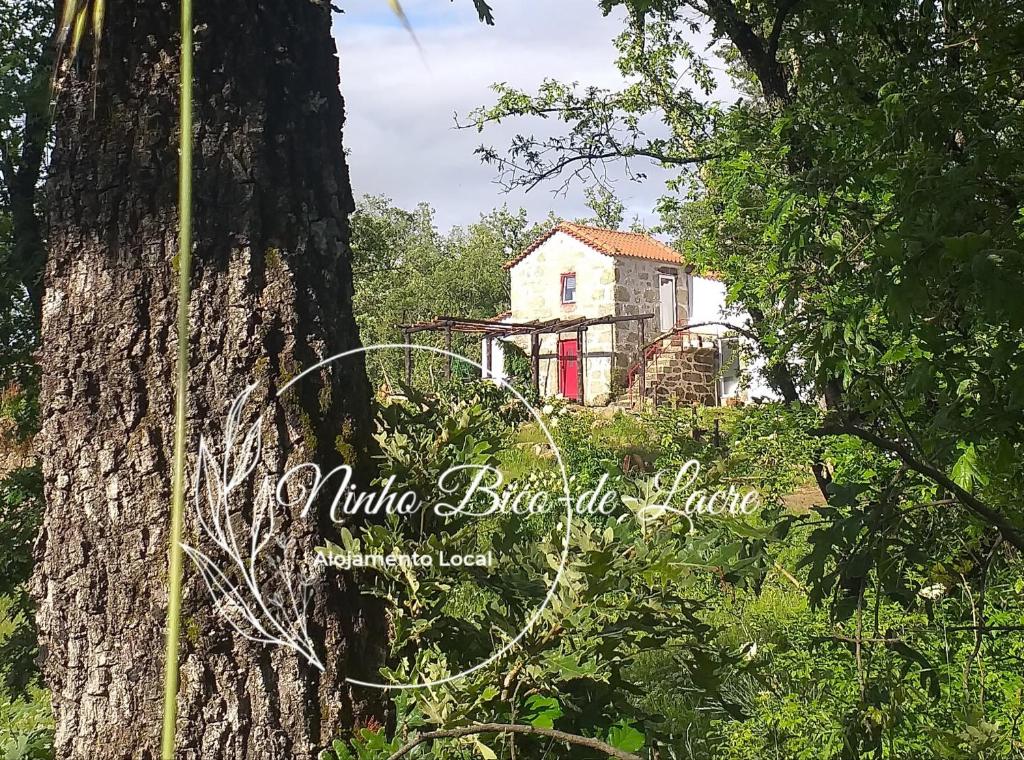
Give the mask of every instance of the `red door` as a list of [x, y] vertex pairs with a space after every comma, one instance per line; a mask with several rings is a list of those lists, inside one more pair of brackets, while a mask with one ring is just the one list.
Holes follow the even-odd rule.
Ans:
[[558, 340], [558, 390], [566, 399], [579, 401], [578, 374], [578, 345], [577, 338]]

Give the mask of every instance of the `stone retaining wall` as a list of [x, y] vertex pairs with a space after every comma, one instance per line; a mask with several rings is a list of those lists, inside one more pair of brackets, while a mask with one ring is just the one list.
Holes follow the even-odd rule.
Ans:
[[715, 347], [702, 347], [700, 348], [683, 348], [680, 352], [672, 354], [667, 358], [653, 364], [648, 368], [646, 389], [648, 398], [655, 398], [658, 404], [666, 403], [693, 404], [712, 406], [717, 404], [718, 352]]

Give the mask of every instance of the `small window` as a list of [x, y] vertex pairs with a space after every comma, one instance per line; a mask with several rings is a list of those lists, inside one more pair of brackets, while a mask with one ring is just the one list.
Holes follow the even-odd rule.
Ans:
[[576, 277], [575, 273], [569, 273], [561, 275], [561, 303], [575, 303], [576, 299]]

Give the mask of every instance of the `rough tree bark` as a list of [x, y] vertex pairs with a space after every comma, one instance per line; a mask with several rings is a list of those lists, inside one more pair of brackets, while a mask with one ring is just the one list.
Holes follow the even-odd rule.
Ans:
[[[163, 649], [174, 360], [178, 42], [176, 4], [108, 0], [106, 33], [94, 103], [87, 59], [64, 80], [56, 110], [56, 137], [49, 182], [49, 252], [43, 308], [42, 401], [45, 419], [40, 436], [47, 504], [34, 584], [45, 678], [52, 690], [58, 758], [149, 758], [158, 756]], [[200, 433], [220, 424], [228, 401], [250, 381], [261, 382], [254, 402], [261, 405], [298, 370], [359, 343], [352, 306], [347, 215], [354, 205], [341, 144], [343, 108], [328, 4], [295, 0], [211, 0], [196, 4], [196, 194], [189, 421], [192, 456]], [[182, 758], [312, 758], [334, 733], [379, 716], [379, 696], [346, 687], [346, 674], [372, 680], [385, 644], [380, 610], [337, 576], [317, 592], [313, 619], [327, 669], [323, 675], [286, 650], [255, 645], [232, 633], [216, 615], [194, 568], [187, 564], [178, 749]], [[370, 393], [362, 362], [354, 359], [316, 375], [270, 417], [264, 459], [278, 468], [302, 460], [330, 467], [344, 457], [366, 473]], [[290, 519], [284, 529], [310, 545], [329, 526]], [[194, 505], [189, 504], [185, 540], [197, 541]]]

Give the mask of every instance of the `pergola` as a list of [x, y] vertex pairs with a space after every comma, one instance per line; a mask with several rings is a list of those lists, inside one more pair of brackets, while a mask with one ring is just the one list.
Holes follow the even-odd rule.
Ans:
[[[493, 376], [493, 339], [527, 334], [530, 338], [531, 380], [534, 392], [539, 394], [540, 356], [541, 337], [546, 334], [576, 333], [579, 354], [577, 358], [577, 383], [580, 404], [584, 403], [584, 370], [588, 357], [584, 336], [589, 327], [611, 324], [614, 338], [614, 325], [624, 322], [635, 321], [639, 323], [639, 345], [645, 345], [645, 322], [654, 318], [653, 312], [636, 315], [610, 315], [594, 318], [579, 317], [571, 319], [556, 318], [526, 322], [507, 322], [495, 319], [478, 319], [448, 316], [439, 316], [429, 321], [398, 325], [404, 337], [406, 382], [411, 384], [413, 370], [412, 335], [422, 332], [443, 332], [445, 336], [446, 362], [446, 379], [450, 379], [452, 370], [452, 337], [454, 333], [481, 335], [484, 341], [482, 363], [486, 376]], [[646, 356], [641, 351], [640, 361], [645, 371]], [[645, 372], [641, 371], [641, 384], [645, 383]]]

